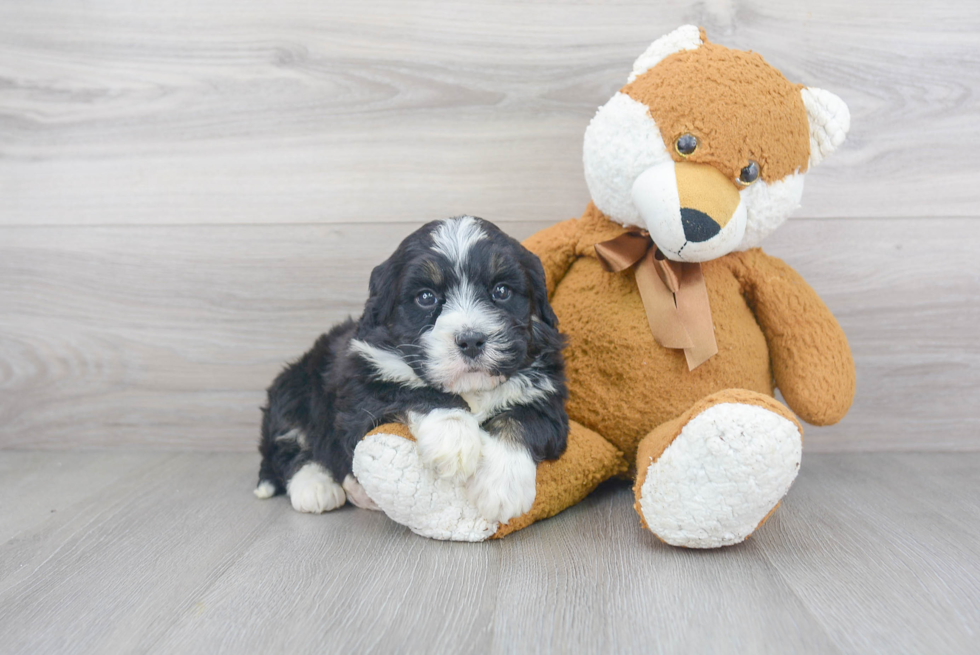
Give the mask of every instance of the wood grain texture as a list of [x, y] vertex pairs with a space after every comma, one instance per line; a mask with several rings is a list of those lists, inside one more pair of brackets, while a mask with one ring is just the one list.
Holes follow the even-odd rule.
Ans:
[[[783, 513], [778, 511], [775, 520], [794, 519], [790, 514], [822, 518], [810, 526], [823, 535], [797, 533], [790, 544], [776, 536], [782, 527], [778, 522], [773, 531], [760, 531], [758, 543], [781, 576], [845, 652], [873, 652], [890, 643], [892, 652], [954, 652], [963, 647], [960, 635], [972, 634], [974, 645], [980, 625], [980, 554], [973, 544], [980, 544], [980, 531], [976, 516], [980, 501], [977, 455], [962, 459], [956, 455], [854, 457], [837, 455], [804, 459], [805, 475], [792, 491]], [[901, 615], [907, 626], [897, 634], [890, 619]], [[943, 621], [935, 621], [936, 610], [946, 615]], [[865, 629], [854, 631], [852, 625], [863, 625]], [[917, 536], [909, 540], [910, 527]]]
[[[34, 526], [0, 545], [0, 651], [12, 654], [134, 653], [515, 653], [882, 653], [911, 652], [973, 653], [980, 624], [980, 552], [976, 518], [980, 501], [979, 454], [819, 455], [806, 457], [799, 479], [772, 521], [744, 545], [711, 551], [689, 551], [665, 546], [639, 527], [628, 486], [606, 484], [578, 506], [500, 541], [480, 544], [442, 543], [419, 538], [378, 513], [347, 507], [324, 516], [297, 515], [283, 497], [259, 502], [250, 493], [258, 461], [256, 455], [143, 454], [126, 473], [89, 497], [50, 513], [27, 485], [4, 489], [4, 499], [33, 507]], [[0, 452], [0, 470], [31, 456], [90, 466], [87, 454], [33, 454]], [[69, 496], [77, 480], [55, 475], [48, 486]]]
[[[401, 224], [373, 225], [0, 228], [0, 447], [28, 448], [109, 447], [247, 451], [254, 447], [265, 388], [285, 362], [300, 355], [332, 323], [361, 311], [371, 267], [382, 260], [414, 226]], [[809, 451], [884, 450], [980, 450], [980, 352], [975, 333], [980, 320], [980, 265], [973, 245], [980, 240], [980, 222], [967, 219], [917, 220], [800, 220], [791, 221], [771, 239], [769, 251], [794, 265], [834, 310], [851, 341], [858, 369], [857, 403], [839, 426], [807, 429], [806, 444]], [[521, 238], [546, 224], [504, 224], [504, 228]]]
[[145, 471], [167, 458], [166, 454], [127, 453], [118, 451], [102, 452], [69, 452], [9, 451], [0, 458], [0, 543], [4, 543], [49, 518], [51, 514], [64, 511], [73, 512], [78, 504], [89, 499], [136, 470]]
[[975, 217], [980, 135], [974, 120], [980, 109], [980, 4], [966, 0], [789, 1], [749, 0], [698, 2], [434, 2], [289, 0], [270, 4], [262, 0], [220, 0], [204, 4], [144, 3], [136, 10], [109, 0], [73, 3], [60, 0], [41, 3], [5, 2], [0, 9], [0, 225], [393, 222], [472, 212], [494, 219], [551, 220], [579, 213], [587, 198], [581, 167], [581, 136], [596, 108], [623, 84], [633, 61], [653, 39], [685, 22], [703, 24], [717, 43], [761, 52], [793, 81], [834, 90], [848, 102], [853, 116], [852, 133], [842, 152], [809, 176], [803, 217]]

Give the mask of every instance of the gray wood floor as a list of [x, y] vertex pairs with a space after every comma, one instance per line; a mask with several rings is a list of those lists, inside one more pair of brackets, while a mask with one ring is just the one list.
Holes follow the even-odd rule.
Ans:
[[775, 519], [744, 545], [703, 553], [666, 547], [639, 527], [627, 486], [609, 483], [573, 509], [501, 541], [482, 544], [441, 543], [417, 537], [380, 514], [348, 507], [324, 516], [297, 515], [283, 498], [261, 502], [250, 495], [257, 456], [241, 454], [50, 452], [3, 451], [0, 458], [0, 649], [4, 653], [357, 653], [380, 652], [471, 653], [553, 652], [598, 653], [976, 653], [980, 632], [980, 454], [848, 454], [807, 456], [800, 478]]

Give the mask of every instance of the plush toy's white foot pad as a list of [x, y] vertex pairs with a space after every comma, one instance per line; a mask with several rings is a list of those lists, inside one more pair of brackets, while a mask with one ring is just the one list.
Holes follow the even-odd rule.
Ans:
[[792, 421], [759, 406], [736, 403], [725, 403], [712, 406], [689, 421], [675, 440], [648, 469], [639, 498], [640, 508], [649, 529], [669, 544], [693, 548], [711, 548], [739, 543], [753, 532], [789, 489], [798, 472], [802, 454], [802, 435]]
[[335, 509], [343, 505], [346, 501], [346, 495], [342, 487], [333, 480], [329, 472], [317, 463], [309, 462], [293, 475], [287, 483], [287, 493], [290, 499], [292, 506], [296, 511], [310, 513], [321, 513]]
[[495, 533], [499, 524], [483, 518], [473, 503], [467, 498], [465, 481], [458, 478], [442, 478], [423, 465], [415, 442], [393, 435], [379, 433], [366, 437], [356, 446], [353, 462], [353, 471], [359, 483], [374, 502], [394, 521], [409, 528], [419, 535], [435, 539], [472, 542], [485, 540]]

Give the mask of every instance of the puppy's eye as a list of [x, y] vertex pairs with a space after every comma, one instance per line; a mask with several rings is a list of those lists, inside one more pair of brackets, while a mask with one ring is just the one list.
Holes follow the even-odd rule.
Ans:
[[757, 180], [760, 173], [760, 169], [758, 165], [755, 161], [750, 160], [747, 166], [742, 168], [737, 182], [743, 186], [748, 186]]
[[498, 284], [492, 289], [491, 296], [494, 301], [506, 301], [512, 296], [512, 290], [506, 284]]
[[699, 144], [698, 139], [693, 135], [688, 133], [679, 137], [675, 143], [675, 148], [679, 155], [686, 157], [695, 152]]
[[431, 290], [423, 290], [417, 294], [415, 301], [420, 307], [427, 308], [433, 308], [438, 302], [438, 298]]

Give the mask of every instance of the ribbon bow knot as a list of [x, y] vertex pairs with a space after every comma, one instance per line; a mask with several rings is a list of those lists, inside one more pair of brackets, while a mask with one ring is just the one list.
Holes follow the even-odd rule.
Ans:
[[632, 267], [650, 328], [656, 341], [666, 348], [683, 349], [690, 371], [718, 353], [708, 297], [700, 263], [674, 262], [665, 258], [646, 231], [629, 231], [613, 239], [595, 244], [595, 253], [605, 271], [618, 273]]

